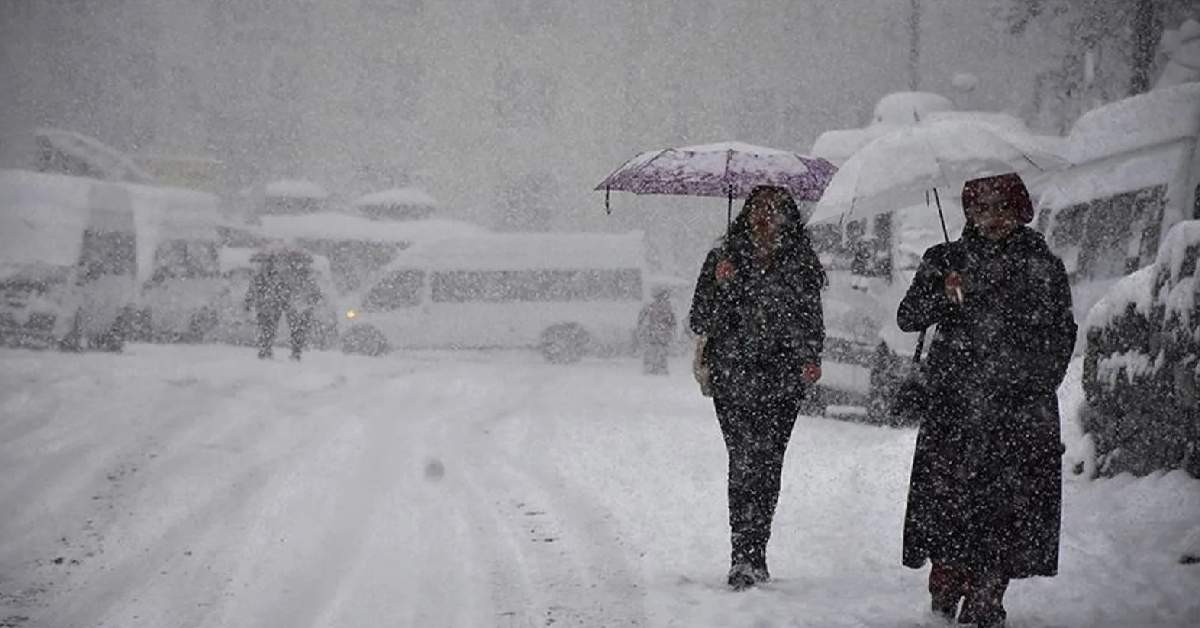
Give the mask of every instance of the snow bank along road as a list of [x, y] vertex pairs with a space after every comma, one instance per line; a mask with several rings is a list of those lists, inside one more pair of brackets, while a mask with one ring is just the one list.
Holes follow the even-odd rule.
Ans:
[[[642, 377], [634, 361], [594, 362], [558, 369], [529, 354], [421, 354], [375, 359], [315, 353], [301, 363], [256, 361], [251, 351], [219, 347], [134, 346], [123, 356], [0, 351], [0, 627], [165, 626], [912, 626], [928, 624], [922, 574], [898, 566], [900, 524], [914, 433], [802, 417], [789, 452], [771, 554], [775, 583], [737, 595], [720, 587], [727, 559], [723, 450], [712, 413], [681, 362], [669, 378]], [[1200, 482], [1175, 472], [1150, 478], [1068, 483], [1061, 577], [1014, 584], [1009, 603], [1012, 626], [1187, 626], [1200, 624], [1200, 566], [1179, 565], [1176, 544], [1200, 516]]]

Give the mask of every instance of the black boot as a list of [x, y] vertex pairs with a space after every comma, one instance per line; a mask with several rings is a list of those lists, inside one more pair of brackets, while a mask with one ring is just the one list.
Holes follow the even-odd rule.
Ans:
[[756, 582], [752, 568], [749, 563], [743, 562], [733, 564], [730, 570], [727, 578], [727, 582], [730, 588], [735, 591], [741, 591], [752, 587]]
[[752, 575], [757, 583], [762, 583], [769, 582], [771, 578], [769, 572], [765, 555], [765, 547], [757, 547], [749, 553], [749, 561]]
[[1003, 606], [1003, 599], [1008, 583], [1007, 579], [985, 579], [978, 584], [971, 587], [963, 603], [963, 608], [958, 618], [959, 624], [974, 624], [978, 628], [1004, 628], [1006, 624], [1006, 612]]
[[943, 563], [935, 562], [931, 567], [929, 578], [929, 589], [931, 596], [931, 609], [935, 615], [949, 622], [953, 622], [958, 612], [960, 600], [968, 593], [968, 580], [964, 572]]

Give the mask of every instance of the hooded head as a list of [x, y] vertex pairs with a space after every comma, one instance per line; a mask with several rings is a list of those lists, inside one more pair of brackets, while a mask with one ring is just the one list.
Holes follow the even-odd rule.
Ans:
[[750, 193], [739, 215], [735, 221], [729, 235], [736, 238], [745, 238], [747, 243], [757, 242], [769, 249], [794, 236], [795, 232], [803, 232], [803, 218], [792, 196], [785, 188], [773, 186], [756, 186]]
[[1032, 222], [1034, 215], [1034, 208], [1028, 191], [1021, 177], [1016, 172], [968, 180], [964, 185], [962, 192], [962, 205], [964, 210], [986, 207], [1003, 207], [1013, 212], [1016, 219], [1024, 225]]

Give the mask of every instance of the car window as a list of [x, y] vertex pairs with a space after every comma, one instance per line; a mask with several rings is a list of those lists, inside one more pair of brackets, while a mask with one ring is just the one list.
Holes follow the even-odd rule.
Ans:
[[424, 282], [425, 272], [418, 270], [401, 270], [391, 272], [371, 288], [367, 294], [363, 304], [363, 309], [367, 311], [389, 311], [419, 305], [421, 301], [421, 290]]

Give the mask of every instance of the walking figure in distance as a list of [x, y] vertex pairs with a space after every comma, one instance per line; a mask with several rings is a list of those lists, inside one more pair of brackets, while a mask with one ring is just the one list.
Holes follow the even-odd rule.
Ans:
[[670, 303], [668, 290], [660, 288], [655, 291], [653, 299], [640, 310], [637, 323], [638, 341], [643, 352], [643, 370], [645, 374], [662, 375], [668, 374], [668, 351], [670, 343], [674, 340], [676, 325], [676, 318]]
[[311, 256], [299, 251], [280, 251], [268, 253], [258, 253], [255, 257], [262, 263], [252, 278], [245, 300], [245, 306], [248, 311], [253, 308], [256, 313], [258, 328], [256, 343], [260, 360], [273, 358], [272, 348], [281, 315], [286, 317], [290, 333], [291, 359], [299, 360], [307, 339], [307, 334], [311, 325], [313, 308], [321, 301], [321, 294], [313, 276]]

